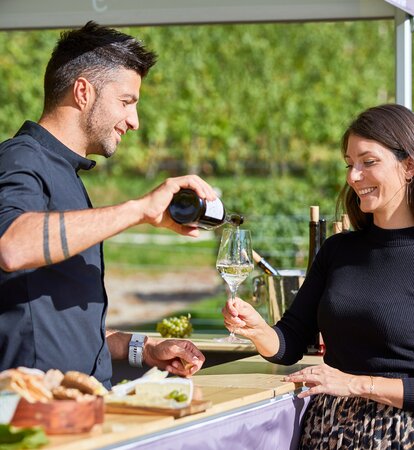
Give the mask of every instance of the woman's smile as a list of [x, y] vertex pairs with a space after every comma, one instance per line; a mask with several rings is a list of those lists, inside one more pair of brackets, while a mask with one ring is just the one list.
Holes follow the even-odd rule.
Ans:
[[375, 189], [376, 191], [376, 187], [369, 187], [357, 191], [358, 196], [363, 196], [372, 193]]

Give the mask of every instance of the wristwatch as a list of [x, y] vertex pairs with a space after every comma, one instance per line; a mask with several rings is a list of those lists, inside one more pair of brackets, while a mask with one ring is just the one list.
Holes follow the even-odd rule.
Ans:
[[147, 339], [147, 336], [142, 334], [134, 333], [131, 337], [129, 344], [129, 351], [128, 355], [129, 365], [133, 367], [143, 367], [142, 355], [143, 357], [143, 348]]

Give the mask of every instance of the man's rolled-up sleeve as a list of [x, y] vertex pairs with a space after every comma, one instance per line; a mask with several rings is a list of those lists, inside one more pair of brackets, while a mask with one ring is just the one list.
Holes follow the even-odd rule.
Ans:
[[35, 149], [28, 146], [21, 145], [8, 148], [3, 148], [0, 157], [0, 236], [2, 236], [13, 222], [16, 219], [25, 212], [34, 211], [43, 211], [47, 210], [48, 197], [47, 193], [48, 189], [45, 179], [47, 168]]

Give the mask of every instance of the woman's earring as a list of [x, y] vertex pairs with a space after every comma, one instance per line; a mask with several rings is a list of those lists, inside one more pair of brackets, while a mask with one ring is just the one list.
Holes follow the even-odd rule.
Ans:
[[411, 183], [413, 179], [413, 177], [409, 178], [411, 179], [405, 179], [406, 183], [406, 201], [407, 205], [410, 205], [411, 203]]

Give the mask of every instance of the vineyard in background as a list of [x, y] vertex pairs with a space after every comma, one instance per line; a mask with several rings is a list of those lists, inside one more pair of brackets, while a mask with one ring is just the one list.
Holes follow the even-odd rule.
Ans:
[[[187, 173], [198, 173], [220, 190], [227, 209], [245, 214], [247, 226], [252, 229], [256, 249], [266, 256], [278, 267], [306, 267], [308, 213], [310, 205], [319, 205], [322, 215], [329, 220], [334, 217], [336, 196], [343, 182], [345, 173], [339, 150], [341, 136], [347, 124], [361, 110], [373, 105], [394, 100], [394, 21], [382, 21], [176, 26], [145, 27], [124, 29], [158, 53], [158, 61], [143, 83], [139, 102], [140, 130], [124, 136], [115, 157], [105, 160], [99, 157], [97, 167], [90, 173], [82, 175], [96, 206], [111, 204], [141, 195], [167, 177]], [[14, 135], [25, 119], [38, 120], [43, 106], [43, 72], [60, 30], [0, 31], [0, 141]], [[108, 263], [122, 266], [159, 267], [184, 267], [190, 253], [192, 264], [213, 264], [217, 242], [214, 234], [213, 239], [191, 242], [177, 240], [172, 244], [153, 244], [146, 235], [166, 233], [140, 226], [104, 243]]]

